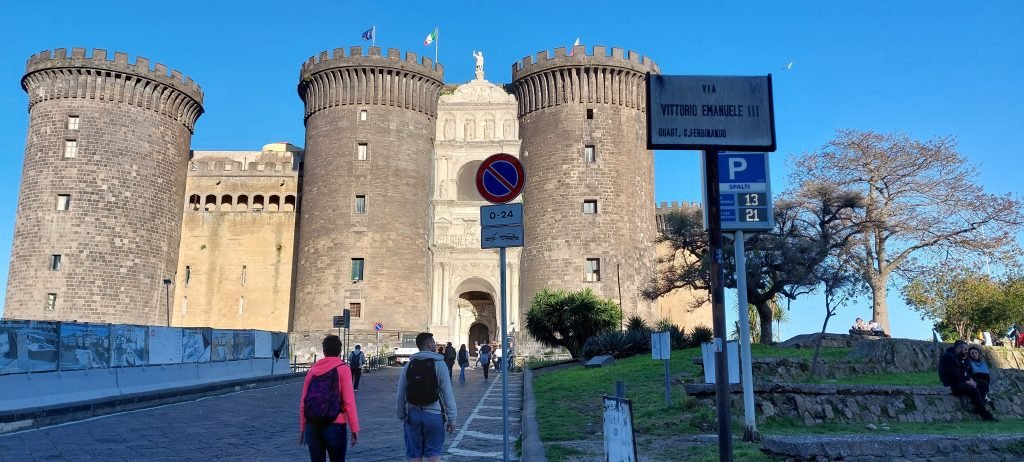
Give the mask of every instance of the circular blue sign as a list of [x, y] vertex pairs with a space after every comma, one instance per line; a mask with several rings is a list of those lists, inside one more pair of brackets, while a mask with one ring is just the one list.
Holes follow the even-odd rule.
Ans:
[[515, 199], [521, 192], [525, 183], [525, 175], [523, 166], [517, 157], [504, 153], [498, 153], [489, 157], [482, 162], [477, 172], [476, 183], [478, 191], [482, 197], [492, 203], [504, 203]]

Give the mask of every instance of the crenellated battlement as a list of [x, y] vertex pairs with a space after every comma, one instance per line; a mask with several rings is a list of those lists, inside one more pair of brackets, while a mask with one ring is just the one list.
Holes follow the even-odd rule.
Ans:
[[388, 106], [420, 112], [436, 118], [437, 99], [443, 82], [443, 66], [426, 57], [420, 58], [415, 52], [407, 52], [403, 60], [399, 49], [390, 48], [383, 55], [380, 47], [370, 47], [364, 56], [362, 47], [352, 46], [347, 55], [342, 48], [322, 52], [317, 56], [311, 57], [301, 66], [298, 90], [300, 98], [304, 101], [306, 118], [321, 110], [335, 106], [368, 105]]
[[425, 56], [421, 57], [415, 52], [407, 51], [403, 59], [400, 49], [394, 48], [388, 48], [386, 54], [382, 54], [382, 48], [373, 46], [367, 48], [365, 54], [362, 46], [353, 46], [349, 48], [347, 55], [345, 48], [336, 48], [331, 51], [322, 51], [318, 55], [312, 56], [300, 67], [300, 81], [303, 81], [315, 74], [324, 70], [339, 67], [388, 67], [421, 74], [425, 77], [443, 81], [444, 67], [439, 63], [434, 63], [432, 59]]
[[294, 177], [299, 176], [302, 159], [302, 152], [234, 151], [193, 151], [192, 157], [189, 164], [189, 176], [234, 176], [275, 177], [283, 176]]
[[29, 58], [21, 83], [29, 98], [29, 108], [43, 101], [61, 99], [77, 99], [121, 103], [153, 111], [173, 119], [193, 132], [196, 120], [204, 111], [202, 106], [203, 94], [200, 86], [177, 70], [168, 71], [167, 66], [159, 63], [152, 64], [147, 58], [137, 57], [134, 62], [130, 62], [127, 53], [115, 52], [112, 60], [108, 59], [107, 50], [93, 49], [89, 56], [84, 48], [73, 48], [69, 57], [66, 49], [60, 48], [53, 51], [43, 51]]
[[543, 71], [554, 67], [573, 66], [601, 66], [624, 67], [644, 74], [648, 72], [655, 73], [660, 73], [660, 68], [653, 60], [634, 51], [613, 47], [609, 50], [606, 46], [596, 45], [588, 50], [585, 44], [572, 47], [572, 54], [568, 53], [565, 47], [555, 48], [553, 56], [548, 50], [539, 51], [536, 55], [524, 57], [521, 61], [512, 65], [512, 81], [518, 80], [520, 76]]
[[122, 52], [114, 52], [112, 60], [108, 58], [107, 50], [101, 49], [92, 49], [90, 54], [83, 48], [72, 48], [70, 57], [65, 48], [59, 48], [52, 51], [46, 50], [31, 56], [28, 60], [26, 66], [26, 75], [43, 70], [62, 68], [85, 68], [126, 73], [153, 80], [170, 86], [184, 93], [201, 104], [204, 96], [201, 87], [189, 77], [183, 75], [179, 70], [172, 69], [168, 73], [168, 67], [160, 63], [151, 63], [149, 59], [140, 56], [136, 57], [134, 62], [129, 62], [129, 54]]
[[684, 201], [680, 202], [676, 201], [667, 202], [663, 201], [656, 204], [656, 214], [665, 214], [677, 211], [700, 209], [703, 205], [698, 202], [692, 202]]
[[620, 48], [611, 48], [611, 55], [606, 47], [598, 45], [593, 47], [589, 53], [584, 45], [574, 46], [570, 55], [564, 47], [555, 48], [553, 57], [547, 50], [539, 52], [536, 57], [528, 56], [519, 63], [513, 64], [512, 73], [515, 94], [519, 103], [518, 111], [520, 116], [539, 110], [565, 104], [602, 104], [613, 105], [634, 109], [642, 113], [646, 111], [646, 79], [648, 73], [660, 73], [658, 66], [650, 59], [632, 51], [626, 51]]

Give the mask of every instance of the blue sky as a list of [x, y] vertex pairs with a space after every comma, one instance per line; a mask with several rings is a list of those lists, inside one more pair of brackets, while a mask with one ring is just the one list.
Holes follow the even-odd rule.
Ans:
[[[5, 2], [0, 8], [0, 139], [8, 140], [7, 167], [0, 170], [0, 287], [5, 287], [27, 126], [27, 99], [19, 84], [29, 55], [46, 49], [80, 47], [122, 51], [179, 69], [204, 87], [206, 112], [198, 121], [192, 147], [201, 150], [255, 150], [274, 140], [303, 144], [302, 107], [295, 91], [301, 62], [322, 50], [370, 44], [359, 39], [362, 31], [377, 25], [377, 45], [433, 55], [422, 39], [435, 27], [440, 28], [439, 57], [446, 69], [447, 84], [472, 80], [474, 48], [485, 52], [488, 81], [509, 83], [512, 63], [541, 50], [570, 45], [579, 36], [583, 44], [614, 46], [638, 51], [656, 61], [664, 74], [719, 75], [773, 75], [778, 151], [770, 157], [774, 191], [786, 189], [786, 157], [820, 148], [840, 128], [887, 131], [903, 130], [920, 139], [949, 134], [959, 136], [961, 152], [980, 167], [979, 181], [991, 193], [1017, 193], [1024, 164], [1019, 138], [1024, 132], [1024, 3], [1008, 0], [968, 3], [957, 1], [824, 1], [546, 2], [312, 2], [217, 1], [157, 3], [96, 1], [84, 2]], [[655, 152], [656, 201], [701, 201], [698, 153], [684, 151]], [[895, 336], [927, 338], [930, 326], [903, 305], [897, 290], [890, 290], [891, 322]], [[782, 337], [819, 330], [823, 315], [820, 300], [810, 298], [793, 303], [791, 324], [783, 325]], [[870, 304], [865, 300], [843, 310], [829, 330], [844, 331], [856, 316], [870, 317]]]

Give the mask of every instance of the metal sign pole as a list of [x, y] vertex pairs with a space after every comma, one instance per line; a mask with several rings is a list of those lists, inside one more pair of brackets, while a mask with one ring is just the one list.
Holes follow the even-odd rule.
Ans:
[[499, 247], [500, 281], [500, 297], [501, 319], [502, 345], [502, 360], [504, 363], [500, 365], [502, 371], [503, 429], [503, 462], [510, 462], [509, 439], [509, 429], [510, 431], [509, 413], [508, 372], [509, 374], [508, 359], [509, 354], [508, 345], [506, 291], [506, 247]]
[[739, 312], [742, 377], [744, 408], [744, 419], [745, 423], [743, 441], [754, 441], [758, 439], [755, 416], [752, 371], [751, 345], [745, 264], [745, 247], [743, 230], [736, 230], [734, 239], [736, 266], [737, 293]]
[[719, 445], [720, 462], [732, 462], [732, 456], [730, 416], [730, 390], [727, 349], [727, 332], [724, 301], [724, 274], [721, 217], [719, 173], [719, 151], [706, 149], [703, 153], [705, 162], [705, 188], [708, 223], [711, 295], [715, 349], [716, 389]]

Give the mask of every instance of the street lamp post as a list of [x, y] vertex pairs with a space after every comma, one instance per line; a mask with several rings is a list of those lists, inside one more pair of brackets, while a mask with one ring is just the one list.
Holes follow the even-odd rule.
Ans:
[[166, 325], [170, 328], [170, 320], [169, 295], [169, 288], [172, 282], [172, 279], [163, 279], [163, 284], [165, 287], [165, 298], [166, 320]]

